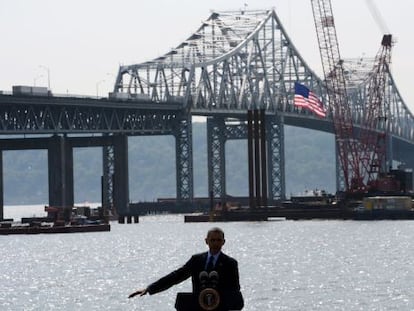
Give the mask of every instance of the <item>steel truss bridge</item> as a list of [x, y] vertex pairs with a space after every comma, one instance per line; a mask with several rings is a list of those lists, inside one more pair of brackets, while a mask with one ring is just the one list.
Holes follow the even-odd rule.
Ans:
[[[192, 116], [207, 116], [209, 191], [217, 198], [225, 199], [226, 193], [225, 158], [225, 141], [233, 139], [247, 139], [247, 110], [264, 109], [266, 114], [268, 173], [268, 197], [270, 201], [285, 198], [284, 125], [299, 126], [333, 133], [332, 117], [324, 81], [310, 68], [292, 42], [274, 10], [253, 11], [213, 12], [191, 36], [166, 54], [151, 61], [120, 67], [113, 90], [109, 97], [99, 99], [51, 96], [0, 95], [0, 134], [9, 136], [0, 140], [0, 150], [43, 148], [49, 150], [49, 205], [73, 205], [73, 170], [72, 148], [84, 146], [103, 146], [103, 204], [110, 208], [115, 206], [119, 213], [128, 213], [128, 199], [127, 137], [135, 135], [174, 135], [176, 142], [177, 200], [193, 200]], [[388, 158], [414, 168], [414, 117], [401, 97], [390, 71], [386, 83], [386, 105], [389, 117], [378, 125], [378, 130], [385, 130], [389, 137]], [[364, 128], [362, 121], [367, 110], [365, 103], [370, 79], [374, 79], [373, 69], [375, 65], [373, 58], [362, 61], [345, 60], [346, 76], [354, 125]], [[308, 111], [293, 105], [294, 82], [305, 84], [322, 99], [328, 112], [327, 117], [322, 120]], [[14, 139], [9, 137], [16, 134], [30, 135], [26, 138]], [[340, 175], [337, 170], [337, 187], [341, 188]]]

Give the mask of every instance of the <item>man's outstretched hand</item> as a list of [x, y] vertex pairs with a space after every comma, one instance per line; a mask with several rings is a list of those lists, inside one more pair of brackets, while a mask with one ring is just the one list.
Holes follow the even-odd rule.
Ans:
[[147, 295], [147, 289], [142, 289], [138, 290], [132, 293], [128, 296], [128, 298], [132, 298], [138, 295], [141, 296], [145, 295], [146, 293]]

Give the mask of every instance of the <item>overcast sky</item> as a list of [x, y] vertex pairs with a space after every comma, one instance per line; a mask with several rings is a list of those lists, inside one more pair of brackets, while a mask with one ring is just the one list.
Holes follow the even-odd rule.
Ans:
[[[164, 54], [184, 40], [200, 26], [201, 22], [207, 18], [212, 10], [239, 10], [247, 4], [247, 9], [265, 9], [274, 8], [293, 41], [309, 65], [320, 74], [320, 60], [313, 21], [310, 0], [257, 0], [253, 1], [215, 0], [78, 0], [0, 0], [0, 90], [10, 91], [13, 85], [28, 85], [47, 86], [49, 73], [51, 89], [55, 93], [65, 93], [91, 95], [105, 96], [112, 89], [119, 65], [125, 65], [143, 62]], [[414, 89], [411, 85], [411, 78], [414, 67], [413, 55], [414, 51], [413, 20], [414, 0], [372, 0], [379, 10], [388, 29], [397, 39], [393, 52], [393, 73], [401, 94], [412, 111], [414, 111]], [[374, 56], [379, 49], [383, 32], [372, 17], [365, 0], [332, 0], [342, 57], [361, 57]]]

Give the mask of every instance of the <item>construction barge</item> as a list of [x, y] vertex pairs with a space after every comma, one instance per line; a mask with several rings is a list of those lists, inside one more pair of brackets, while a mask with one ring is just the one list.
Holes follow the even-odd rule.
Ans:
[[61, 226], [41, 224], [41, 225], [34, 226], [26, 225], [28, 226], [20, 225], [3, 226], [3, 223], [0, 227], [0, 235], [25, 234], [48, 234], [55, 233], [53, 234], [62, 233], [69, 233], [92, 232], [97, 232], [110, 231], [110, 224], [102, 223], [98, 224], [72, 225], [67, 225]]
[[344, 202], [332, 200], [325, 197], [313, 197], [308, 200], [302, 198], [298, 200], [294, 197], [293, 200], [281, 202], [273, 206], [253, 208], [245, 207], [232, 207], [224, 209], [213, 209], [209, 212], [196, 215], [184, 215], [184, 222], [212, 222], [235, 221], [264, 221], [277, 219], [296, 220], [310, 220], [314, 219], [335, 220], [414, 220], [414, 212], [412, 200], [411, 196], [373, 196], [358, 200], [344, 203]]
[[46, 217], [36, 217], [22, 218], [21, 222], [15, 223], [13, 219], [7, 219], [0, 222], [0, 235], [25, 234], [46, 234], [69, 233], [100, 232], [110, 231], [110, 225], [108, 219], [103, 216], [103, 213], [98, 210], [96, 212], [88, 207], [52, 207], [46, 206], [44, 210], [48, 213]]

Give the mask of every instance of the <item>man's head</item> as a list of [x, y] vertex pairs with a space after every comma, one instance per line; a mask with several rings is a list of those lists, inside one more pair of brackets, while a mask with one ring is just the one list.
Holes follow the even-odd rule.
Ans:
[[225, 242], [223, 230], [217, 227], [213, 227], [215, 228], [212, 228], [208, 231], [207, 236], [205, 240], [206, 243], [209, 247], [210, 253], [214, 255], [218, 253], [221, 249]]

